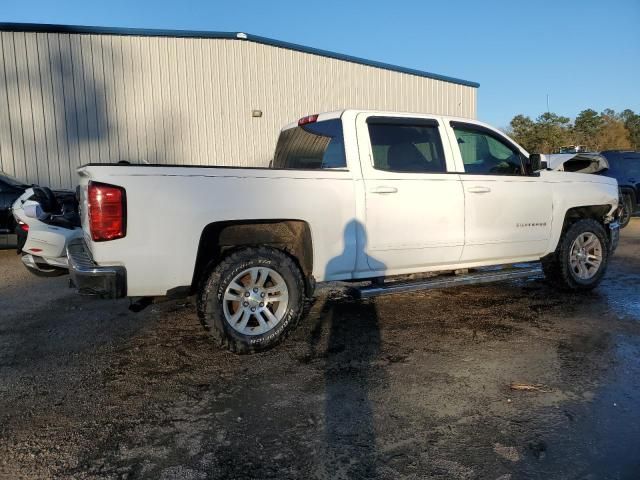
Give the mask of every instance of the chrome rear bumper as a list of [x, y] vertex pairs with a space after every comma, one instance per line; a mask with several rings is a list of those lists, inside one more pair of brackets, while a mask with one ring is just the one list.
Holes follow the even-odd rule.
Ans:
[[94, 262], [88, 249], [83, 239], [77, 239], [70, 242], [66, 248], [70, 274], [72, 283], [78, 290], [80, 294], [100, 296], [102, 298], [118, 298], [126, 296], [126, 271], [124, 267], [118, 266], [99, 266]]

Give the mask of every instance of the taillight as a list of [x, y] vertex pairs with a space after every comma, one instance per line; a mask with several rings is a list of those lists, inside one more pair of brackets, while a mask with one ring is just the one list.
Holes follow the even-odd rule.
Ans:
[[25, 232], [29, 232], [29, 225], [21, 221], [19, 221], [18, 224], [20, 229], [24, 231]]
[[121, 238], [126, 235], [126, 201], [125, 190], [121, 187], [95, 182], [89, 182], [88, 191], [88, 214], [90, 230], [93, 241], [106, 241]]
[[299, 119], [298, 124], [300, 126], [305, 125], [311, 123], [315, 123], [318, 119], [319, 114], [313, 114], [315, 115], [310, 115]]

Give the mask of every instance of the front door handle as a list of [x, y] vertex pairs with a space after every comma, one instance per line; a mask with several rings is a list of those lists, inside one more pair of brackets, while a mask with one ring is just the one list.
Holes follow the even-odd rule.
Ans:
[[382, 194], [384, 194], [397, 193], [398, 189], [396, 187], [384, 186], [380, 186], [371, 190], [371, 193]]
[[491, 189], [487, 187], [475, 186], [477, 187], [471, 187], [467, 189], [468, 192], [473, 193], [487, 193], [491, 192]]

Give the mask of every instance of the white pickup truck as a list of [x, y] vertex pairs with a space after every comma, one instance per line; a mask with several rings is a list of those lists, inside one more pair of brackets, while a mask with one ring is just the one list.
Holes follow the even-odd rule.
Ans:
[[[264, 350], [280, 342], [299, 321], [305, 298], [312, 297], [316, 282], [355, 281], [361, 297], [478, 282], [487, 282], [540, 274], [540, 265], [547, 278], [562, 287], [574, 290], [592, 289], [600, 282], [618, 240], [618, 188], [615, 180], [599, 175], [540, 170], [528, 153], [501, 132], [474, 120], [433, 115], [374, 111], [348, 110], [307, 116], [282, 130], [270, 168], [243, 168], [188, 166], [89, 164], [80, 168], [80, 205], [84, 238], [68, 245], [67, 252], [73, 282], [81, 292], [110, 297], [148, 297], [198, 294], [198, 313], [218, 344], [240, 353]], [[450, 275], [410, 275], [428, 272], [446, 272]], [[459, 276], [450, 272], [469, 271]]]

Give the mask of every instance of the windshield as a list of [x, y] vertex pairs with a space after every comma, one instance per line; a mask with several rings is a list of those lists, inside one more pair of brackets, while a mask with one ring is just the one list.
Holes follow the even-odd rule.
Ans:
[[30, 186], [0, 171], [0, 180], [4, 181], [7, 184], [14, 187], [23, 188], [27, 188]]

